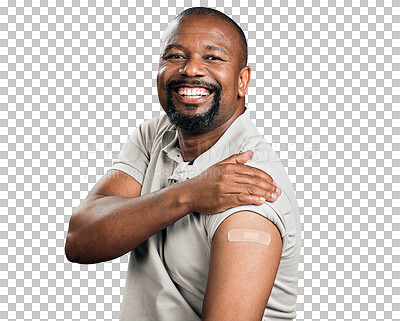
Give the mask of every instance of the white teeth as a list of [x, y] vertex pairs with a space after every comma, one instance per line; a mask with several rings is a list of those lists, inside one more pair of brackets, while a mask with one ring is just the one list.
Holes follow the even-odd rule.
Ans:
[[182, 89], [178, 89], [178, 93], [183, 96], [207, 96], [211, 94], [208, 92], [206, 92], [200, 89], [184, 89], [180, 88]]

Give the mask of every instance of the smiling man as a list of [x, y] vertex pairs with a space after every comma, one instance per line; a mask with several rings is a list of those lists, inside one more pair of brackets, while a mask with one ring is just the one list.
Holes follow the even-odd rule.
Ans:
[[65, 249], [69, 261], [81, 263], [95, 263], [113, 259], [131, 251], [125, 291], [121, 312], [121, 320], [159, 321], [238, 320], [292, 320], [295, 316], [297, 289], [297, 272], [300, 247], [299, 215], [293, 188], [278, 158], [251, 122], [245, 106], [245, 97], [250, 79], [250, 69], [247, 65], [247, 43], [242, 31], [233, 20], [218, 11], [207, 8], [191, 8], [178, 15], [164, 33], [157, 81], [159, 101], [166, 114], [143, 123], [129, 137], [112, 169], [99, 181], [71, 217]]

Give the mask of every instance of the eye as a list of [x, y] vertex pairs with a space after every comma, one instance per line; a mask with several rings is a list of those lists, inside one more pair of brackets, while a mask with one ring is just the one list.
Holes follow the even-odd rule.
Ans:
[[222, 59], [220, 57], [212, 55], [208, 55], [210, 56], [206, 56], [205, 59], [208, 60], [214, 61], [218, 60], [222, 61]]
[[164, 56], [164, 59], [168, 60], [175, 59], [183, 59], [184, 57], [183, 55], [179, 54], [172, 54]]

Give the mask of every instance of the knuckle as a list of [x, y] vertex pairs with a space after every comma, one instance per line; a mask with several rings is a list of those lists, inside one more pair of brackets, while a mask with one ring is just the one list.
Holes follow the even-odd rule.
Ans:
[[253, 182], [255, 185], [259, 185], [260, 181], [260, 178], [256, 176], [253, 177]]
[[247, 187], [248, 193], [252, 195], [253, 194], [255, 193], [255, 187], [252, 185], [248, 184]]
[[244, 202], [245, 200], [245, 195], [243, 193], [239, 193], [238, 195], [237, 193], [237, 198], [240, 203]]

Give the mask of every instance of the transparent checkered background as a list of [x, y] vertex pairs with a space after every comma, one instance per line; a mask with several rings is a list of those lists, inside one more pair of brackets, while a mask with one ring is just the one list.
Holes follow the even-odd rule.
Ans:
[[249, 39], [249, 60], [253, 77], [248, 95], [248, 105], [252, 118], [280, 156], [294, 185], [302, 212], [303, 247], [299, 269], [299, 291], [297, 320], [400, 320], [400, 147], [400, 0], [354, 1], [287, 1], [160, 1], [96, 0], [36, 1], [0, 0], [0, 319], [17, 320], [117, 320], [125, 282], [128, 254], [111, 262], [88, 266], [69, 263], [64, 256], [64, 244], [70, 215], [94, 184], [111, 165], [127, 136], [142, 121], [160, 114], [155, 82], [162, 31], [176, 14], [191, 6], [207, 6], [217, 8], [232, 17], [241, 25]]

